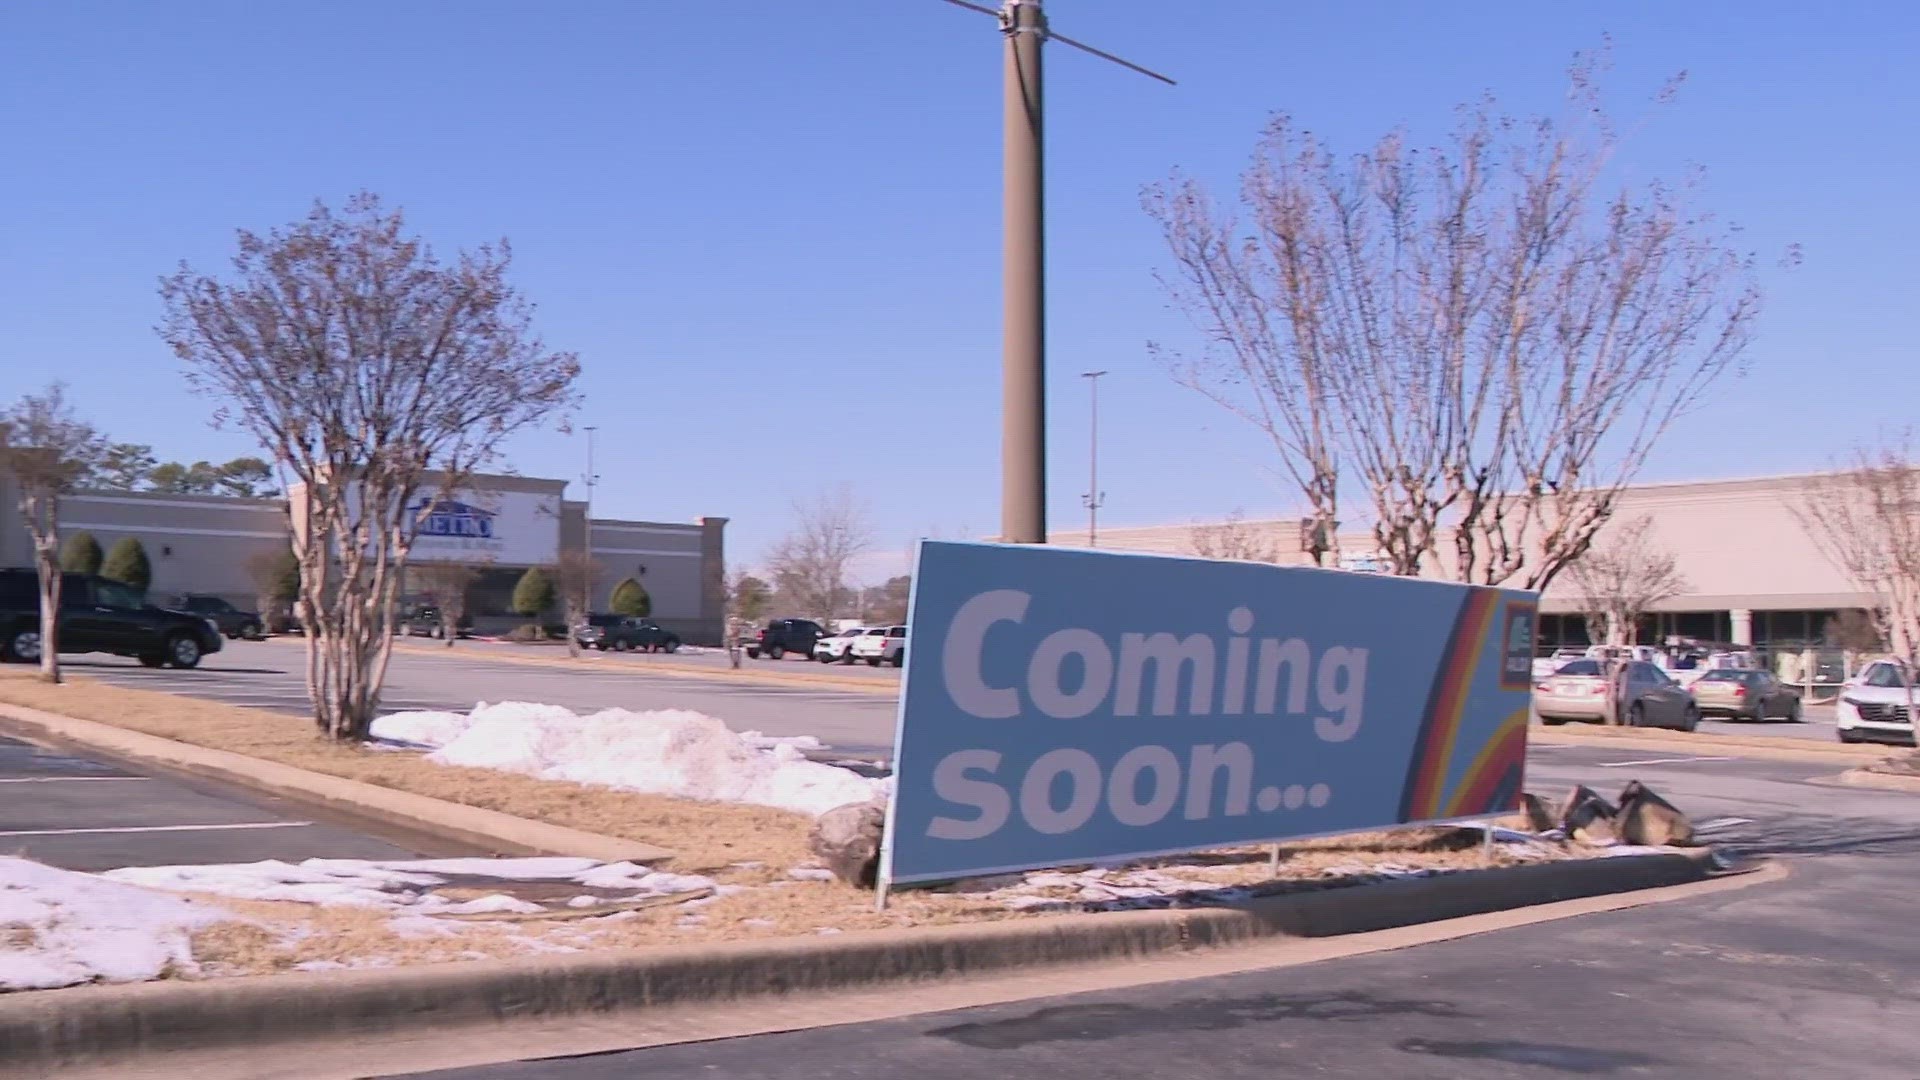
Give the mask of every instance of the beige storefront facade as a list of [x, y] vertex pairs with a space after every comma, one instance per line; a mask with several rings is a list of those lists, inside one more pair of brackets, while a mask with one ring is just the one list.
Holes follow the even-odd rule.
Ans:
[[[468, 607], [482, 633], [526, 621], [507, 612], [513, 585], [529, 566], [551, 564], [562, 550], [593, 550], [596, 567], [594, 605], [603, 607], [614, 586], [629, 576], [641, 582], [652, 598], [654, 618], [692, 644], [719, 644], [725, 619], [724, 517], [704, 517], [692, 523], [587, 518], [585, 503], [564, 499], [566, 481], [516, 476], [475, 476], [472, 494], [433, 513], [434, 535], [421, 537], [416, 554], [424, 561], [456, 560], [485, 568], [468, 592]], [[106, 549], [125, 536], [138, 539], [149, 554], [153, 575], [150, 596], [163, 599], [183, 593], [213, 593], [243, 607], [253, 607], [258, 590], [254, 569], [262, 557], [288, 549], [290, 522], [282, 500], [120, 491], [81, 491], [62, 499], [62, 535], [87, 531]], [[31, 566], [31, 545], [11, 479], [0, 472], [0, 566]]]
[[[1874, 598], [1857, 590], [1821, 551], [1797, 512], [1811, 486], [1834, 482], [1831, 476], [1803, 474], [1745, 479], [1636, 485], [1623, 492], [1609, 526], [1597, 537], [1596, 546], [1606, 546], [1610, 529], [1646, 517], [1652, 547], [1673, 555], [1687, 586], [1684, 592], [1660, 603], [1642, 627], [1641, 641], [1654, 644], [1670, 636], [1777, 648], [1828, 643], [1833, 621], [1842, 611], [1871, 607]], [[1197, 532], [1209, 522], [1176, 525], [1101, 527], [1096, 540], [1100, 548], [1195, 555]], [[1586, 643], [1584, 621], [1570, 575], [1561, 574], [1542, 598], [1541, 646]], [[1248, 520], [1239, 524], [1288, 562], [1307, 562], [1298, 552], [1299, 518]], [[1364, 568], [1373, 542], [1366, 533], [1342, 533], [1341, 548], [1350, 568]], [[1049, 537], [1057, 545], [1086, 546], [1086, 531], [1060, 530]]]

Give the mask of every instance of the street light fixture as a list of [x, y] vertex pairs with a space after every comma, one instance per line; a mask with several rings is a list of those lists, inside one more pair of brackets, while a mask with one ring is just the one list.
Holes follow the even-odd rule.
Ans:
[[1098, 380], [1109, 373], [1104, 370], [1081, 372], [1081, 377], [1087, 379], [1090, 391], [1089, 483], [1087, 493], [1081, 498], [1088, 512], [1088, 547], [1097, 547], [1097, 517], [1099, 509], [1104, 505], [1105, 495], [1098, 484]]

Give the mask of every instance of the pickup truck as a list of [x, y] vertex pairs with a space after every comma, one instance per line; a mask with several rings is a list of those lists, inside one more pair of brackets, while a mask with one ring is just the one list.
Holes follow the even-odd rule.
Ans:
[[[69, 573], [63, 575], [57, 626], [59, 653], [108, 653], [136, 658], [147, 667], [192, 668], [223, 647], [223, 635], [212, 619], [153, 606], [137, 591], [121, 583], [92, 575]], [[41, 657], [38, 579], [34, 569], [0, 569], [0, 659], [36, 664]]]

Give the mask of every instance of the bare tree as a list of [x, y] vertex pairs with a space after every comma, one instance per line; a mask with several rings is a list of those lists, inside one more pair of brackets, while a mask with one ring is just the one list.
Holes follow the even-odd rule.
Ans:
[[406, 576], [410, 586], [430, 599], [439, 619], [441, 636], [445, 646], [452, 647], [458, 638], [461, 625], [467, 614], [467, 592], [483, 573], [482, 567], [466, 563], [437, 561], [423, 561], [409, 567]]
[[1194, 554], [1207, 558], [1269, 563], [1279, 562], [1282, 558], [1282, 547], [1275, 537], [1246, 521], [1241, 511], [1235, 510], [1221, 522], [1195, 525], [1190, 530], [1189, 544]]
[[1592, 547], [1567, 568], [1590, 625], [1604, 637], [1603, 644], [1621, 646], [1636, 644], [1639, 619], [1658, 603], [1685, 592], [1689, 586], [1672, 555], [1656, 549], [1649, 535], [1653, 523], [1650, 517], [1642, 517], [1616, 525], [1609, 541], [1603, 546]]
[[1576, 60], [1571, 120], [1512, 121], [1486, 103], [1468, 109], [1447, 145], [1417, 152], [1396, 132], [1354, 158], [1341, 157], [1283, 115], [1269, 123], [1239, 192], [1241, 216], [1218, 208], [1200, 183], [1180, 176], [1148, 189], [1144, 206], [1162, 227], [1173, 261], [1162, 281], [1208, 343], [1193, 353], [1157, 350], [1179, 380], [1254, 423], [1273, 442], [1320, 528], [1330, 535], [1342, 494], [1365, 495], [1378, 549], [1400, 575], [1438, 568], [1456, 580], [1542, 589], [1586, 548], [1660, 437], [1742, 353], [1759, 303], [1750, 259], [1729, 247], [1729, 232], [1661, 185], [1607, 195], [1600, 190], [1603, 169], [1620, 144], [1594, 89], [1595, 57]]
[[298, 479], [288, 501], [301, 571], [300, 619], [307, 628], [307, 681], [318, 727], [327, 738], [362, 740], [375, 713], [391, 650], [399, 576], [423, 522], [490, 461], [511, 433], [565, 415], [573, 403], [577, 358], [549, 351], [531, 329], [532, 307], [508, 281], [508, 246], [482, 246], [445, 264], [372, 194], [360, 194], [338, 213], [319, 202], [304, 220], [263, 235], [241, 230], [230, 277], [199, 276], [185, 265], [160, 283], [167, 316], [158, 331], [186, 366], [192, 385], [222, 402], [215, 418], [245, 429]]
[[579, 656], [579, 645], [574, 629], [587, 618], [591, 608], [591, 594], [599, 569], [599, 563], [586, 551], [562, 550], [549, 569], [559, 597], [567, 630], [565, 637], [570, 656]]
[[1809, 484], [1793, 511], [1812, 541], [1857, 589], [1878, 599], [1872, 612], [1878, 636], [1911, 671], [1920, 670], [1920, 467], [1908, 437], [1878, 448], [1859, 452], [1846, 470]]
[[43, 680], [56, 683], [62, 679], [58, 655], [58, 618], [62, 577], [59, 559], [59, 514], [61, 497], [86, 483], [104, 463], [110, 447], [94, 428], [77, 418], [66, 399], [64, 383], [53, 383], [42, 394], [23, 396], [0, 414], [0, 474], [10, 473], [18, 490], [18, 506], [31, 537], [38, 582], [40, 613], [38, 632], [22, 631], [0, 644], [0, 654], [38, 660]]
[[847, 580], [851, 562], [870, 547], [873, 538], [864, 507], [849, 489], [843, 488], [794, 504], [795, 525], [776, 545], [767, 557], [767, 567], [781, 601], [828, 625], [856, 601], [856, 593]]

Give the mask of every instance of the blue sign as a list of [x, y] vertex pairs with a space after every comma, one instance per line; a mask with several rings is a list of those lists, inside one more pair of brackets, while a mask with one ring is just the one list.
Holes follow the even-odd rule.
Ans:
[[423, 536], [490, 540], [494, 538], [494, 512], [481, 507], [450, 499], [437, 500], [423, 499], [413, 512], [417, 515], [425, 513], [418, 533]]
[[907, 883], [1504, 813], [1518, 806], [1526, 746], [1536, 594], [1341, 571], [1041, 547], [925, 541], [920, 547], [911, 603], [911, 634], [896, 737], [896, 781], [881, 872], [886, 883]]

